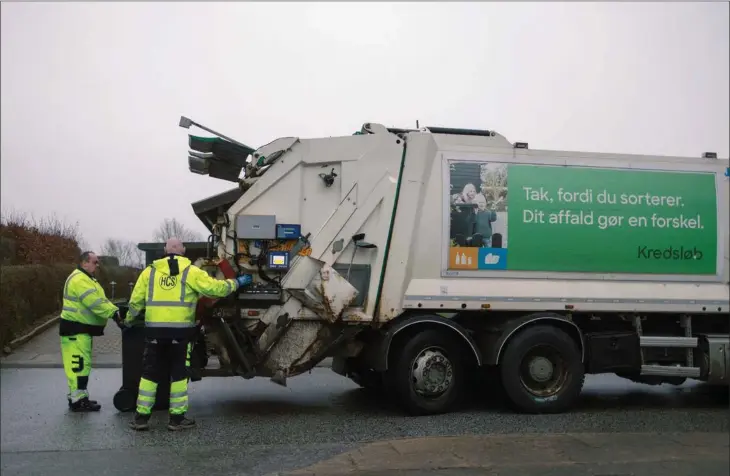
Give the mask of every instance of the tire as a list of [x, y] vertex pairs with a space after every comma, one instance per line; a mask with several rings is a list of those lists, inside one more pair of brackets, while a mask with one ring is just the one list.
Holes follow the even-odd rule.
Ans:
[[[585, 377], [585, 371], [580, 352], [572, 338], [565, 332], [553, 326], [539, 325], [525, 329], [509, 341], [502, 357], [500, 368], [500, 375], [506, 398], [511, 407], [520, 413], [563, 413], [574, 405], [580, 395]], [[533, 357], [540, 357], [551, 361], [552, 371], [546, 384], [547, 389], [540, 389], [541, 384], [534, 379], [547, 378], [546, 366], [542, 365], [542, 376], [540, 363], [535, 361]], [[536, 363], [531, 375], [528, 365], [529, 362]]]
[[[465, 376], [465, 365], [461, 347], [462, 342], [447, 332], [428, 329], [411, 337], [398, 351], [386, 375], [388, 389], [406, 411], [413, 415], [424, 415], [446, 413], [455, 408], [462, 401]], [[430, 348], [436, 348], [450, 365], [450, 371], [442, 373], [451, 377], [450, 381], [446, 388], [439, 396], [425, 396], [417, 392], [414, 384], [413, 367], [417, 364], [416, 359]], [[435, 365], [437, 370], [442, 368], [443, 363], [435, 363], [433, 356], [430, 361]], [[421, 364], [425, 363], [427, 359], [421, 358]]]
[[122, 388], [116, 392], [113, 398], [113, 404], [116, 409], [121, 412], [129, 412], [135, 410], [136, 406], [136, 401], [137, 397], [136, 392], [126, 389]]

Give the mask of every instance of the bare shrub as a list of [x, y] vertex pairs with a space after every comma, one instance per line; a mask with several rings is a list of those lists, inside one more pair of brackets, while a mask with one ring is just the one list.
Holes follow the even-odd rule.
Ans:
[[0, 226], [11, 227], [19, 227], [35, 233], [69, 239], [78, 242], [82, 239], [78, 222], [70, 224], [59, 218], [55, 212], [48, 216], [37, 218], [31, 213], [23, 212], [12, 209], [9, 211], [3, 211], [0, 215]]
[[83, 239], [80, 232], [78, 222], [71, 224], [64, 221], [55, 214], [37, 219], [33, 214], [14, 210], [0, 212], [0, 237], [4, 238], [2, 265], [12, 265], [62, 263], [71, 263], [75, 262], [81, 250], [79, 244]]
[[103, 255], [116, 257], [118, 260], [120, 265], [129, 267], [140, 268], [144, 267], [144, 254], [133, 241], [127, 240], [107, 239], [101, 249], [101, 254]]
[[165, 219], [156, 231], [154, 237], [158, 242], [164, 242], [170, 238], [175, 237], [184, 242], [202, 241], [202, 235], [188, 228], [174, 218], [170, 219]]

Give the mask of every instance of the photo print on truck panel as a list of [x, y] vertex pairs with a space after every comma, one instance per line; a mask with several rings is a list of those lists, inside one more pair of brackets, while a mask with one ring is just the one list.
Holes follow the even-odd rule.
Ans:
[[470, 270], [504, 270], [507, 265], [507, 228], [508, 212], [507, 165], [499, 163], [463, 162], [453, 162], [449, 164], [450, 178], [450, 232], [449, 269]]
[[717, 270], [717, 234], [718, 206], [714, 173], [649, 170], [465, 161], [449, 161], [450, 195], [449, 254], [448, 270], [496, 270], [554, 272], [627, 273], [675, 275], [714, 275]]

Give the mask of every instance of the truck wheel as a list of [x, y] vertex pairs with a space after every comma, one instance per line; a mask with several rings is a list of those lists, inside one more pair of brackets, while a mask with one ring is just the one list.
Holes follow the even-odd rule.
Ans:
[[504, 352], [500, 367], [500, 374], [504, 390], [510, 404], [518, 411], [529, 413], [558, 413], [566, 411], [574, 404], [581, 392], [585, 376], [585, 371], [580, 352], [572, 338], [560, 329], [550, 326], [535, 326], [522, 331], [509, 342]]
[[461, 398], [465, 369], [459, 343], [451, 335], [433, 330], [426, 330], [412, 337], [398, 352], [387, 375], [389, 386], [404, 408], [413, 415], [436, 414], [450, 411]]

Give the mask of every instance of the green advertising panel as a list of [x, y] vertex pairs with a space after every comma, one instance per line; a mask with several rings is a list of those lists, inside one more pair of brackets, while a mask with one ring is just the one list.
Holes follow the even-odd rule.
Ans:
[[661, 274], [714, 275], [716, 271], [717, 236], [717, 200], [714, 174], [511, 164], [463, 162], [451, 164], [451, 211], [449, 269]]

